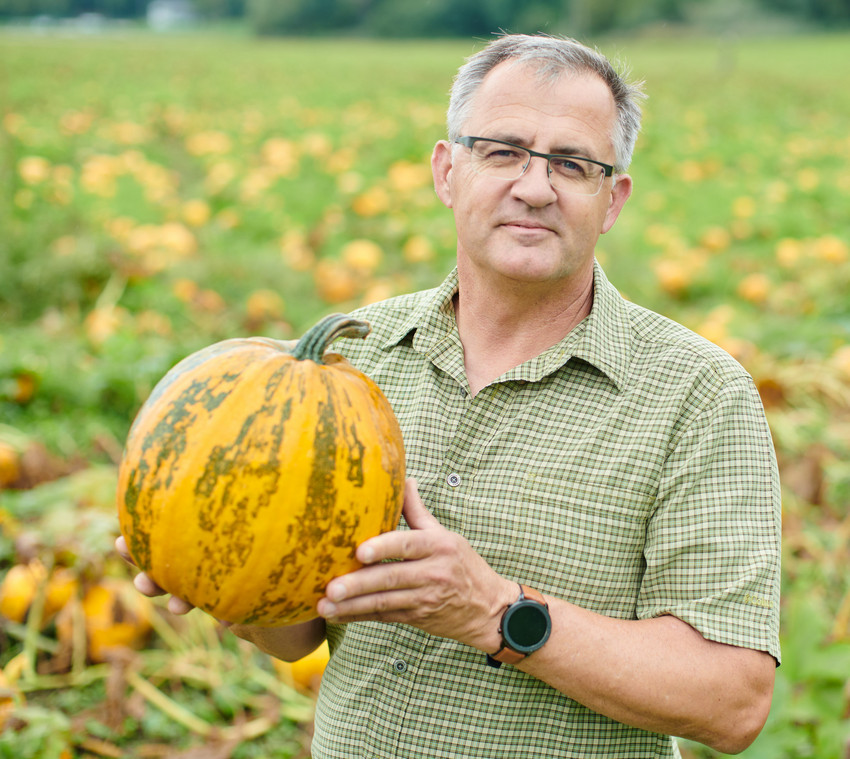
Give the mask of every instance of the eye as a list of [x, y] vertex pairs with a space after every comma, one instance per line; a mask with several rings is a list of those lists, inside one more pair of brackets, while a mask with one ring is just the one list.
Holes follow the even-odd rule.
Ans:
[[504, 147], [489, 149], [484, 156], [485, 160], [501, 163], [505, 163], [522, 162], [524, 159], [522, 155], [519, 151]]
[[526, 160], [526, 154], [522, 149], [500, 143], [489, 142], [485, 141], [479, 141], [475, 143], [475, 154], [479, 160], [485, 161], [496, 164], [504, 164], [521, 163]]
[[552, 170], [565, 175], [570, 175], [580, 177], [585, 177], [589, 175], [591, 164], [578, 159], [566, 156], [554, 156], [549, 160]]

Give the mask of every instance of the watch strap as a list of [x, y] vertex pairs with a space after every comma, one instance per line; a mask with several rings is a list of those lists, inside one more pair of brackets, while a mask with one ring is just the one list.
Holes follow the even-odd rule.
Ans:
[[523, 598], [527, 598], [535, 601], [546, 607], [547, 605], [543, 595], [537, 590], [524, 585], [520, 585], [521, 592], [520, 601]]
[[503, 663], [512, 665], [518, 663], [526, 657], [526, 654], [520, 653], [504, 644], [498, 651], [493, 654], [488, 654], [488, 663], [496, 667]]

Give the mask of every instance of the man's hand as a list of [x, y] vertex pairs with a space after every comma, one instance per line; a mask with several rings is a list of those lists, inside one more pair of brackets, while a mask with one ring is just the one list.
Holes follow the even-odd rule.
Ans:
[[[142, 594], [150, 597], [154, 597], [166, 594], [166, 591], [159, 586], [144, 572], [139, 572], [134, 579], [134, 586]], [[170, 612], [177, 615], [182, 615], [187, 613], [195, 607], [187, 602], [172, 595], [168, 600], [167, 607]], [[135, 563], [129, 553], [125, 537], [119, 536], [115, 542], [115, 547], [120, 556], [129, 563], [135, 566]]]
[[474, 550], [465, 538], [444, 528], [424, 506], [414, 480], [410, 479], [406, 484], [403, 513], [410, 529], [386, 533], [365, 541], [357, 548], [356, 557], [365, 567], [331, 581], [318, 605], [318, 613], [329, 621], [337, 623], [370, 620], [411, 624], [435, 636], [451, 638], [488, 652], [496, 651], [500, 647], [499, 622], [506, 606], [516, 600], [518, 590], [516, 584], [499, 576]]

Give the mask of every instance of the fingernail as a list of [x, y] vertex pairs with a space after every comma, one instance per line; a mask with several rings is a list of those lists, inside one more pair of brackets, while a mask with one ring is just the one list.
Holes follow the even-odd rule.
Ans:
[[361, 555], [363, 563], [371, 563], [374, 559], [375, 552], [370, 546], [366, 545], [361, 548]]
[[317, 610], [321, 616], [326, 618], [331, 617], [335, 615], [337, 611], [336, 605], [326, 599], [322, 599], [319, 603]]

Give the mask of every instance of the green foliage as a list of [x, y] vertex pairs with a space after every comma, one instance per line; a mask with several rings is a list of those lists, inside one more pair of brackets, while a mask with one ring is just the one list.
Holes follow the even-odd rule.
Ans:
[[76, 16], [85, 13], [101, 13], [108, 16], [129, 17], [142, 14], [147, 6], [148, 2], [140, 3], [135, 0], [0, 0], [0, 19], [5, 17], [14, 18], [42, 15], [57, 17]]
[[[619, 30], [641, 28], [654, 25], [695, 26], [716, 31], [739, 32], [742, 24], [750, 31], [763, 29], [766, 22], [779, 17], [797, 23], [806, 22], [830, 27], [850, 22], [850, 2], [846, 0], [567, 0], [430, 0], [426, 3], [419, 0], [194, 0], [193, 5], [200, 18], [207, 20], [247, 18], [252, 29], [259, 35], [281, 35], [351, 33], [401, 38], [488, 35], [503, 30], [515, 32], [565, 32], [578, 37]], [[85, 13], [98, 13], [108, 17], [131, 18], [144, 16], [151, 0], [0, 0], [0, 19], [18, 19], [35, 16], [72, 17]]]
[[308, 3], [301, 0], [247, 0], [247, 13], [255, 32], [264, 35], [294, 35], [315, 34], [349, 28], [357, 24], [362, 16], [364, 4], [363, 0], [312, 0]]
[[558, 0], [536, 0], [532, 2], [521, 0], [436, 0], [427, 4], [417, 0], [377, 0], [362, 21], [362, 28], [373, 35], [389, 37], [415, 37], [424, 38], [488, 36], [501, 30], [519, 33], [552, 32], [558, 27], [563, 14], [563, 4]]
[[71, 725], [69, 717], [60, 711], [35, 706], [16, 709], [16, 717], [25, 725], [19, 731], [5, 731], [0, 734], [0, 759], [63, 759], [70, 744]]
[[765, 7], [822, 23], [846, 22], [850, 21], [850, 2], [846, 0], [761, 0], [761, 4]]
[[209, 19], [236, 18], [242, 17], [245, 14], [246, 4], [245, 0], [194, 0], [194, 7], [201, 17]]

